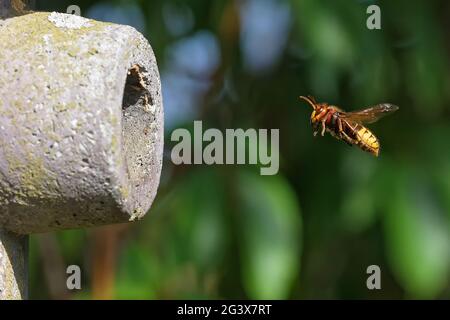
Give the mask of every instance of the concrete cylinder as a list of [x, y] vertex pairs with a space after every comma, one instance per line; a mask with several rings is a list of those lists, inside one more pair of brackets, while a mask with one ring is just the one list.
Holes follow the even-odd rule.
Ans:
[[19, 300], [28, 298], [28, 235], [19, 235], [6, 231], [0, 227], [0, 300]]
[[163, 143], [163, 109], [159, 74], [154, 54], [147, 40], [132, 27], [100, 22], [69, 14], [38, 12], [0, 21], [0, 182], [0, 227], [18, 234], [25, 234], [50, 231], [57, 229], [78, 228], [128, 221], [141, 218], [149, 208], [156, 194], [162, 165]]

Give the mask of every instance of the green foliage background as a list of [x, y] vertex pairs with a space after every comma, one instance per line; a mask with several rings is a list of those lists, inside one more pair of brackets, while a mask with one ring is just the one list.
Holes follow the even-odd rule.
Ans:
[[[284, 35], [286, 39], [275, 65], [260, 72], [249, 71], [245, 64], [239, 11], [244, 1], [220, 0], [153, 0], [149, 1], [102, 1], [121, 10], [133, 5], [144, 17], [145, 27], [143, 31], [153, 46], [162, 73], [174, 67], [168, 49], [200, 31], [206, 31], [215, 37], [220, 51], [219, 64], [206, 77], [208, 88], [197, 97], [193, 115], [166, 127], [166, 155], [158, 196], [145, 220], [130, 225], [98, 229], [66, 231], [53, 234], [32, 236], [30, 274], [31, 298], [108, 298], [131, 299], [227, 298], [278, 299], [450, 298], [449, 272], [450, 262], [450, 94], [449, 39], [450, 3], [446, 1], [423, 1], [281, 0], [272, 2], [287, 8], [290, 21]], [[202, 119], [204, 127], [227, 128], [280, 128], [280, 173], [275, 177], [260, 176], [258, 166], [174, 166], [170, 160], [170, 133], [177, 127], [191, 128], [193, 119]], [[328, 137], [314, 139], [309, 124], [310, 108], [297, 97], [306, 93], [350, 111], [385, 101], [399, 105], [401, 110], [371, 127], [382, 143], [381, 157], [377, 158]], [[189, 30], [179, 35], [170, 32], [163, 13], [167, 5], [189, 11], [193, 21]], [[79, 264], [83, 272], [82, 291], [65, 292], [65, 265]], [[98, 1], [37, 1], [37, 9], [64, 11], [69, 4], [79, 4], [83, 15]], [[376, 3], [381, 7], [383, 29], [371, 31], [366, 28], [366, 6]], [[377, 264], [382, 270], [382, 290], [371, 291], [366, 288], [367, 266]], [[104, 274], [107, 281], [96, 281], [95, 274]], [[111, 252], [112, 258], [102, 257], [98, 252]], [[270, 43], [269, 38], [261, 37], [259, 41]], [[103, 244], [102, 239], [114, 239]]]

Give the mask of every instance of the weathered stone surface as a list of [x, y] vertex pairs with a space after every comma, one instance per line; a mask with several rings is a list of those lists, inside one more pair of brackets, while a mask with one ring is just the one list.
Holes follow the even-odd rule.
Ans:
[[0, 300], [15, 300], [26, 299], [28, 296], [28, 272], [27, 268], [28, 252], [28, 235], [15, 235], [1, 228], [0, 229]]
[[21, 234], [43, 232], [59, 229], [85, 227], [131, 220], [142, 217], [149, 208], [156, 194], [162, 165], [163, 143], [163, 110], [159, 74], [154, 54], [147, 40], [132, 27], [99, 22], [67, 14], [39, 12], [0, 21], [0, 227]]

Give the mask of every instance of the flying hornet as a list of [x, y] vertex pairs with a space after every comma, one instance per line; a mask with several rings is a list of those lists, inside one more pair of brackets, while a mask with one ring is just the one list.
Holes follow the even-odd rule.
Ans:
[[334, 137], [345, 142], [350, 146], [355, 145], [363, 150], [372, 154], [377, 157], [380, 150], [380, 144], [376, 136], [368, 129], [363, 124], [373, 123], [385, 116], [399, 109], [397, 106], [385, 103], [379, 104], [362, 110], [351, 112], [346, 112], [335, 106], [324, 103], [317, 103], [314, 97], [310, 96], [300, 96], [300, 98], [308, 102], [313, 109], [310, 120], [313, 130], [314, 137], [320, 132], [322, 137], [327, 131]]

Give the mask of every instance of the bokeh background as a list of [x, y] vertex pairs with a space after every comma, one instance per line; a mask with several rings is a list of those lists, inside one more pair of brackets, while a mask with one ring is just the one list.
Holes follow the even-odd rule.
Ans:
[[[37, 10], [65, 12], [68, 5], [79, 5], [83, 17], [132, 25], [147, 36], [154, 50], [160, 66], [165, 112], [166, 150], [159, 192], [152, 208], [144, 220], [131, 224], [31, 236], [30, 297], [36, 299], [182, 299], [186, 298], [363, 299], [450, 298], [450, 68], [450, 1], [253, 0], [35, 1]], [[192, 128], [193, 120], [203, 120], [203, 128], [280, 128], [280, 173], [275, 176], [259, 176], [259, 166], [174, 166], [170, 159], [170, 133], [177, 127]], [[382, 102], [391, 102], [401, 107], [399, 111], [370, 127], [382, 141], [381, 156], [377, 158], [329, 137], [313, 138], [309, 122], [311, 109], [297, 97], [306, 93], [351, 111]], [[73, 263], [82, 268], [82, 290], [66, 291], [66, 267]], [[372, 4], [380, 5], [382, 30], [366, 29], [367, 7]], [[381, 267], [381, 290], [368, 290], [366, 268], [374, 264]]]

